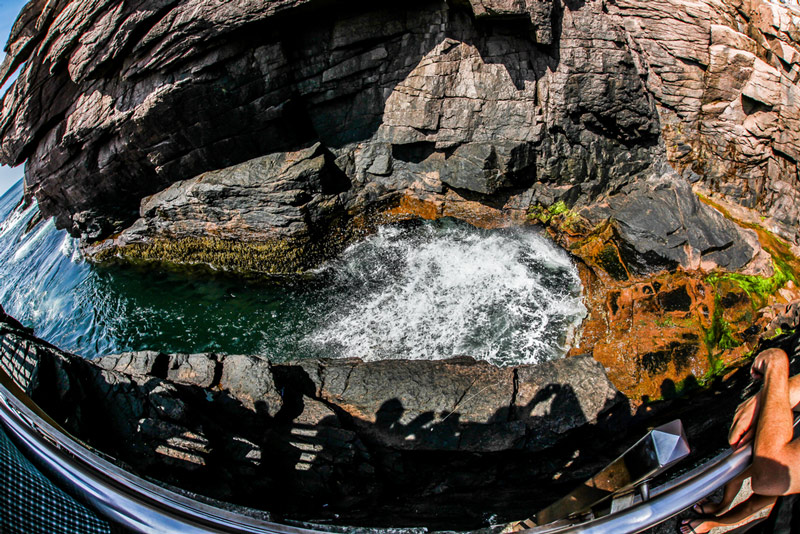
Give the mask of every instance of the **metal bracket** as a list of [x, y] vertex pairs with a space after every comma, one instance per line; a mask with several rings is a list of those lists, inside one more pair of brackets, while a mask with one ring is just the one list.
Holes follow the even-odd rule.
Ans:
[[530, 519], [511, 525], [508, 530], [514, 531], [552, 523], [552, 522], [593, 512], [597, 515], [600, 504], [607, 505], [611, 499], [611, 511], [624, 509], [632, 505], [637, 491], [644, 502], [649, 499], [650, 490], [648, 481], [691, 453], [681, 420], [675, 420], [652, 430], [618, 458], [586, 482], [558, 501], [538, 512]]

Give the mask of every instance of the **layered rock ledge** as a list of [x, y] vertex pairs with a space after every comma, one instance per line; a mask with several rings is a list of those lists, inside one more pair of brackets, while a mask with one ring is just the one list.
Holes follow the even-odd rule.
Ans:
[[[351, 218], [387, 204], [425, 202], [429, 213], [479, 218], [522, 219], [531, 207], [562, 201], [577, 209], [603, 203], [616, 216], [623, 188], [655, 176], [677, 184], [672, 209], [689, 201], [683, 180], [666, 169], [668, 163], [692, 183], [767, 216], [767, 225], [793, 244], [797, 243], [798, 65], [798, 10], [764, 0], [650, 2], [645, 0], [417, 1], [400, 7], [357, 2], [336, 6], [312, 0], [283, 1], [266, 7], [244, 0], [227, 3], [222, 10], [204, 0], [172, 0], [158, 4], [105, 1], [89, 5], [32, 0], [23, 10], [11, 34], [0, 78], [4, 80], [17, 68], [21, 74], [4, 99], [0, 121], [0, 154], [7, 165], [26, 161], [27, 193], [36, 197], [45, 216], [55, 216], [58, 226], [92, 241], [108, 237], [136, 223], [121, 244], [178, 239], [196, 240], [197, 228], [208, 222], [205, 239], [228, 242], [231, 232], [246, 243], [324, 236], [333, 216]], [[684, 268], [700, 260], [736, 270], [749, 259], [741, 250], [727, 258], [727, 242], [709, 238], [693, 218], [708, 216], [700, 205], [683, 222], [697, 227], [695, 239], [671, 238], [656, 250], [673, 262], [675, 246], [687, 248]], [[288, 169], [293, 158], [309, 158], [303, 169]], [[663, 196], [652, 203], [654, 216], [662, 215]], [[643, 190], [637, 208], [648, 209], [650, 196]], [[243, 192], [253, 192], [257, 207], [243, 201]]]
[[[713, 391], [695, 391], [690, 399], [661, 401], [632, 412], [629, 400], [610, 383], [602, 366], [588, 357], [574, 357], [538, 365], [502, 369], [464, 357], [442, 361], [305, 360], [277, 366], [255, 356], [211, 354], [165, 354], [151, 351], [110, 355], [93, 361], [67, 354], [42, 341], [0, 310], [0, 334], [5, 372], [10, 353], [39, 363], [22, 385], [40, 407], [67, 430], [141, 475], [210, 497], [266, 510], [279, 520], [309, 520], [351, 525], [418, 526], [441, 529], [473, 529], [525, 517], [566, 493], [614, 458], [652, 426], [681, 416], [697, 459], [724, 445], [728, 420], [745, 391], [749, 376], [745, 369]], [[798, 304], [776, 311], [772, 329], [798, 327]], [[798, 336], [781, 336], [772, 341], [792, 350]]]
[[[590, 312], [576, 353], [589, 351], [610, 370], [614, 384], [631, 397], [654, 398], [665, 381], [700, 380], [741, 359], [751, 350], [760, 309], [792, 300], [798, 274], [798, 201], [800, 14], [796, 6], [766, 1], [606, 0], [421, 0], [400, 5], [289, 0], [268, 4], [237, 0], [219, 6], [206, 0], [169, 0], [163, 3], [102, 1], [90, 4], [33, 0], [24, 8], [11, 34], [0, 79], [19, 69], [19, 77], [4, 97], [0, 117], [0, 160], [12, 164], [26, 163], [26, 192], [57, 225], [82, 238], [87, 256], [95, 260], [202, 265], [245, 273], [289, 273], [314, 267], [378, 225], [407, 217], [456, 217], [484, 227], [545, 223], [582, 265]], [[756, 295], [726, 273], [761, 277], [770, 295]], [[658, 308], [669, 295], [686, 295], [675, 309]]]

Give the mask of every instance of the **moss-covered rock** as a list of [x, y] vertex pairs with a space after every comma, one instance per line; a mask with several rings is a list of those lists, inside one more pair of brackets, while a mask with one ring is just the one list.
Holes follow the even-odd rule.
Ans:
[[161, 263], [183, 265], [206, 265], [218, 270], [229, 270], [242, 273], [289, 273], [305, 270], [316, 264], [317, 254], [308, 249], [308, 243], [297, 240], [277, 240], [258, 243], [239, 242], [212, 238], [190, 238], [172, 239], [155, 239], [142, 243], [135, 243], [107, 248], [93, 256], [93, 261], [100, 263], [121, 260], [133, 263]]

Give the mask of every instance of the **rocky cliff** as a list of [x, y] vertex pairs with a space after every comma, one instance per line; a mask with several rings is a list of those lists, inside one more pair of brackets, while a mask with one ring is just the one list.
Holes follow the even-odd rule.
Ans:
[[[581, 208], [616, 198], [627, 185], [636, 184], [646, 202], [650, 189], [678, 187], [675, 197], [686, 197], [685, 179], [769, 216], [769, 225], [793, 243], [797, 241], [797, 134], [798, 12], [764, 0], [670, 0], [656, 4], [643, 0], [421, 1], [390, 7], [358, 2], [333, 5], [321, 1], [227, 2], [223, 8], [203, 0], [123, 2], [33, 2], [25, 7], [11, 33], [1, 78], [19, 68], [19, 78], [4, 99], [0, 124], [0, 151], [4, 164], [26, 162], [26, 189], [61, 226], [91, 241], [104, 238], [137, 222], [122, 244], [150, 239], [229, 240], [232, 232], [247, 242], [275, 242], [318, 235], [318, 227], [401, 202], [432, 214], [484, 218], [484, 207], [508, 217], [524, 216], [531, 207], [562, 201]], [[703, 229], [674, 239], [676, 227], [691, 227], [709, 211], [702, 204], [652, 238], [668, 242], [643, 248], [662, 254], [683, 247], [680, 265], [694, 266], [708, 254], [718, 266], [740, 268], [756, 251], [724, 252], [729, 242], [740, 240], [734, 227], [708, 239]], [[241, 191], [262, 190], [257, 208], [241, 201]], [[284, 163], [310, 157], [307, 168], [290, 170]], [[644, 185], [667, 176], [666, 185]]]
[[[485, 521], [475, 513], [502, 506], [511, 520], [527, 515], [534, 501], [586, 475], [610, 452], [597, 447], [599, 435], [612, 442], [616, 426], [651, 420], [652, 402], [711, 383], [747, 358], [760, 339], [780, 332], [784, 304], [799, 297], [800, 145], [800, 11], [795, 3], [753, 0], [417, 0], [396, 4], [310, 0], [132, 0], [30, 0], [11, 31], [0, 80], [19, 72], [0, 110], [0, 162], [25, 165], [26, 192], [58, 226], [83, 239], [85, 253], [92, 259], [200, 264], [243, 272], [296, 272], [316, 265], [377, 225], [409, 217], [456, 217], [485, 228], [540, 223], [579, 262], [589, 314], [573, 354], [593, 353], [541, 367], [498, 369], [467, 359], [433, 362], [316, 361], [274, 366], [250, 356], [129, 354], [89, 363], [49, 348], [36, 396], [64, 425], [148, 473], [160, 473], [185, 486], [252, 504], [254, 492], [239, 493], [231, 472], [266, 492], [274, 511], [328, 518], [343, 510], [367, 524], [379, 509], [396, 526], [412, 508], [431, 525], [446, 516], [472, 526]], [[622, 392], [640, 411], [642, 419], [615, 419]], [[720, 418], [694, 422], [708, 436], [723, 436]], [[9, 325], [20, 344], [38, 343], [16, 325]], [[320, 499], [298, 509], [292, 497]]]
[[58, 225], [83, 238], [86, 253], [97, 261], [114, 260], [200, 264], [246, 272], [293, 272], [314, 266], [378, 224], [406, 217], [456, 217], [484, 227], [540, 223], [580, 262], [589, 312], [575, 353], [590, 351], [608, 368], [613, 383], [631, 397], [656, 398], [665, 382], [703, 381], [744, 359], [770, 318], [760, 311], [797, 297], [798, 218], [800, 12], [791, 2], [695, 0], [420, 0], [399, 5], [291, 0], [274, 2], [183, 0], [78, 2], [33, 0], [25, 7], [12, 31], [0, 79], [19, 71], [0, 112], [0, 157], [4, 163], [26, 163], [26, 190]]

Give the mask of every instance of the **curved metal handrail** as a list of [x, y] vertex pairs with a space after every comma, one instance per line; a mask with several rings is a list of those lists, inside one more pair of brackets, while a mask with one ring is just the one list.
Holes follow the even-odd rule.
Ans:
[[678, 514], [703, 498], [709, 495], [741, 473], [750, 465], [752, 457], [752, 444], [735, 451], [728, 450], [690, 472], [659, 487], [651, 490], [651, 499], [610, 515], [583, 523], [552, 528], [543, 527], [524, 531], [539, 534], [568, 534], [579, 533], [602, 534], [634, 534], [652, 527]]
[[[0, 418], [17, 443], [33, 456], [46, 475], [58, 480], [74, 495], [89, 503], [99, 513], [113, 522], [136, 532], [147, 533], [197, 533], [214, 532], [266, 534], [311, 534], [317, 531], [264, 521], [199, 502], [146, 481], [99, 457], [66, 433], [47, 421], [19, 397], [25, 393], [11, 391], [0, 383]], [[741, 473], [750, 463], [753, 448], [748, 446], [732, 453], [728, 451], [691, 472], [651, 491], [651, 499], [617, 513], [584, 523], [553, 528], [541, 527], [529, 532], [552, 533], [632, 534], [649, 528], [679, 513]]]
[[[640, 505], [575, 529], [572, 531], [598, 534], [611, 532], [628, 533], [642, 532], [641, 524], [655, 525], [674, 516], [710, 494], [745, 470], [750, 465], [752, 456], [752, 446], [749, 445], [728, 455], [712, 466], [680, 485], [676, 486], [657, 497]], [[613, 529], [608, 528], [613, 521]]]
[[12, 439], [48, 477], [59, 482], [66, 491], [89, 505], [102, 516], [114, 523], [138, 533], [151, 534], [176, 533], [198, 534], [212, 532], [246, 534], [312, 534], [316, 531], [261, 520], [194, 500], [151, 483], [124, 470], [93, 453], [65, 432], [48, 422], [29, 406], [30, 399], [21, 400], [25, 393], [10, 390], [6, 383], [0, 383], [0, 418]]

